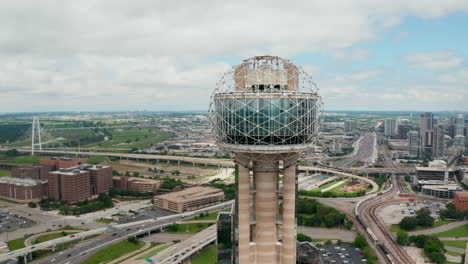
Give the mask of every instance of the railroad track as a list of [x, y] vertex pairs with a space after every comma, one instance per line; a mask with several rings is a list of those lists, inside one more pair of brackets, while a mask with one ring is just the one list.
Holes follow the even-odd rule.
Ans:
[[[392, 176], [393, 184], [389, 192], [377, 196], [364, 202], [359, 209], [359, 215], [364, 221], [365, 229], [374, 242], [381, 253], [386, 257], [385, 261], [392, 264], [403, 263], [413, 264], [415, 262], [409, 255], [404, 248], [401, 247], [396, 241], [395, 237], [387, 228], [385, 224], [377, 215], [378, 209], [386, 205], [405, 202], [409, 199], [419, 200], [428, 200], [442, 202], [446, 202], [448, 199], [445, 199], [430, 197], [413, 194], [407, 192], [402, 182], [401, 181], [401, 177]], [[388, 198], [399, 194], [405, 194], [405, 198], [393, 199], [389, 200]]]
[[374, 227], [368, 233], [378, 247], [382, 254], [386, 257], [385, 261], [388, 263], [400, 263], [411, 264], [415, 263], [414, 261], [402, 247], [396, 243], [396, 239], [386, 227], [384, 223], [377, 217], [377, 210], [381, 207], [390, 203], [401, 202], [407, 199], [390, 200], [386, 200], [387, 198], [397, 194], [398, 191], [404, 190], [403, 186], [399, 180], [393, 175], [393, 187], [389, 192], [376, 197], [376, 199], [372, 199], [362, 205], [360, 214], [366, 221], [369, 227]]

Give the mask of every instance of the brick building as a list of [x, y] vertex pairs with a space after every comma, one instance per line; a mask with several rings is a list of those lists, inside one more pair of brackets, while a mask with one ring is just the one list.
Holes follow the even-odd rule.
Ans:
[[196, 186], [181, 191], [175, 192], [159, 195], [155, 197], [155, 206], [160, 208], [179, 213], [196, 210], [216, 204], [224, 201], [225, 196], [223, 191], [219, 189], [211, 187]]
[[120, 190], [128, 190], [140, 192], [144, 193], [148, 192], [157, 193], [158, 189], [159, 189], [163, 182], [162, 180], [158, 180], [142, 178], [131, 177], [121, 176], [114, 176], [112, 180], [113, 182], [113, 187]]
[[457, 210], [468, 210], [468, 192], [455, 192], [454, 203]]
[[86, 163], [86, 161], [82, 159], [76, 159], [61, 157], [50, 157], [52, 158], [41, 159], [40, 162], [41, 165], [45, 165], [50, 166], [52, 170], [60, 170], [60, 169], [72, 167], [81, 165]]
[[73, 167], [71, 168], [62, 169], [50, 173], [48, 181], [49, 196], [55, 199], [59, 200], [63, 200], [71, 203], [83, 200], [90, 198], [91, 194], [91, 187], [90, 172], [80, 169], [82, 168]]
[[12, 177], [2, 177], [0, 180], [0, 196], [6, 198], [15, 200], [28, 201], [42, 199], [46, 194], [47, 188], [46, 190], [47, 181], [38, 179], [24, 179]]
[[113, 182], [112, 167], [108, 166], [100, 165], [94, 165], [90, 166], [83, 166], [85, 170], [89, 172], [90, 176], [91, 186], [91, 194], [96, 195], [100, 193], [105, 193], [109, 191], [113, 186]]
[[12, 168], [12, 177], [24, 179], [39, 179], [46, 180], [51, 170], [51, 166], [39, 165], [35, 165], [33, 166], [28, 166], [16, 167]]

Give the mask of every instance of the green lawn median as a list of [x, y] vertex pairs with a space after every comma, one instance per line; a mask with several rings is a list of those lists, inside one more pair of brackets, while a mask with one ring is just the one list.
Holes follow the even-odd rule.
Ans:
[[191, 258], [191, 263], [194, 264], [216, 264], [217, 262], [217, 250], [216, 246], [210, 246], [201, 251], [201, 253]]
[[84, 264], [88, 264], [105, 263], [111, 261], [120, 257], [124, 255], [139, 249], [143, 247], [145, 243], [140, 241], [134, 243], [127, 240], [122, 241], [109, 246], [99, 251], [81, 263]]

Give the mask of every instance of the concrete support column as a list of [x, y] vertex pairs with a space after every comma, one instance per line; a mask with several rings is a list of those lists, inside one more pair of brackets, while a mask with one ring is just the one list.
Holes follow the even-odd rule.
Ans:
[[239, 174], [238, 177], [238, 212], [239, 241], [239, 264], [250, 264], [250, 169], [239, 164], [238, 169]]
[[254, 213], [256, 217], [254, 240], [256, 244], [256, 256], [255, 263], [260, 264], [266, 263], [269, 264], [278, 264], [278, 259], [276, 247], [277, 239], [277, 230], [276, 219], [278, 211], [277, 190], [279, 165], [277, 161], [254, 161], [253, 173], [256, 189], [254, 205]]
[[282, 254], [282, 264], [296, 263], [296, 196], [296, 166], [292, 165], [284, 169], [283, 182], [283, 231]]

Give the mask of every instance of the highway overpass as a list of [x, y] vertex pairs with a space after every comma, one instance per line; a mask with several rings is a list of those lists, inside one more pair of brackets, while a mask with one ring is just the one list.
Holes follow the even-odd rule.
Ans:
[[[36, 150], [35, 153], [39, 153], [51, 155], [58, 155], [79, 156], [83, 157], [100, 156], [110, 157], [122, 159], [131, 159], [139, 161], [173, 162], [178, 163], [182, 163], [180, 162], [196, 165], [226, 167], [232, 167], [235, 165], [232, 159], [203, 158], [166, 155], [142, 154], [110, 152], [85, 152], [77, 151], [56, 149], [58, 150]], [[399, 169], [391, 168], [338, 168], [326, 167], [330, 171], [338, 171], [361, 174], [372, 173], [392, 173], [403, 174], [414, 173], [414, 168], [397, 168]], [[300, 171], [308, 171], [316, 170], [318, 167], [308, 166], [299, 166]], [[18, 151], [25, 152], [30, 152], [30, 149], [17, 149]], [[4, 151], [9, 150], [6, 148], [0, 148], [0, 151]]]
[[[7, 252], [0, 254], [0, 263], [11, 259], [15, 259], [18, 257], [24, 257], [25, 262], [27, 262], [29, 254], [38, 250], [43, 250], [51, 248], [55, 250], [56, 246], [61, 244], [79, 239], [83, 239], [89, 236], [111, 233], [118, 231], [123, 231], [126, 233], [122, 236], [120, 236], [118, 240], [123, 240], [129, 238], [127, 237], [149, 234], [154, 231], [160, 230], [167, 226], [183, 219], [182, 214], [176, 214], [174, 215], [166, 216], [157, 218], [116, 225], [110, 225], [106, 227], [95, 229], [74, 234], [25, 247], [17, 250]], [[217, 205], [201, 209], [193, 212], [193, 216], [203, 213], [217, 211], [231, 207], [234, 201], [232, 200]], [[116, 241], [112, 241], [114, 244]]]

